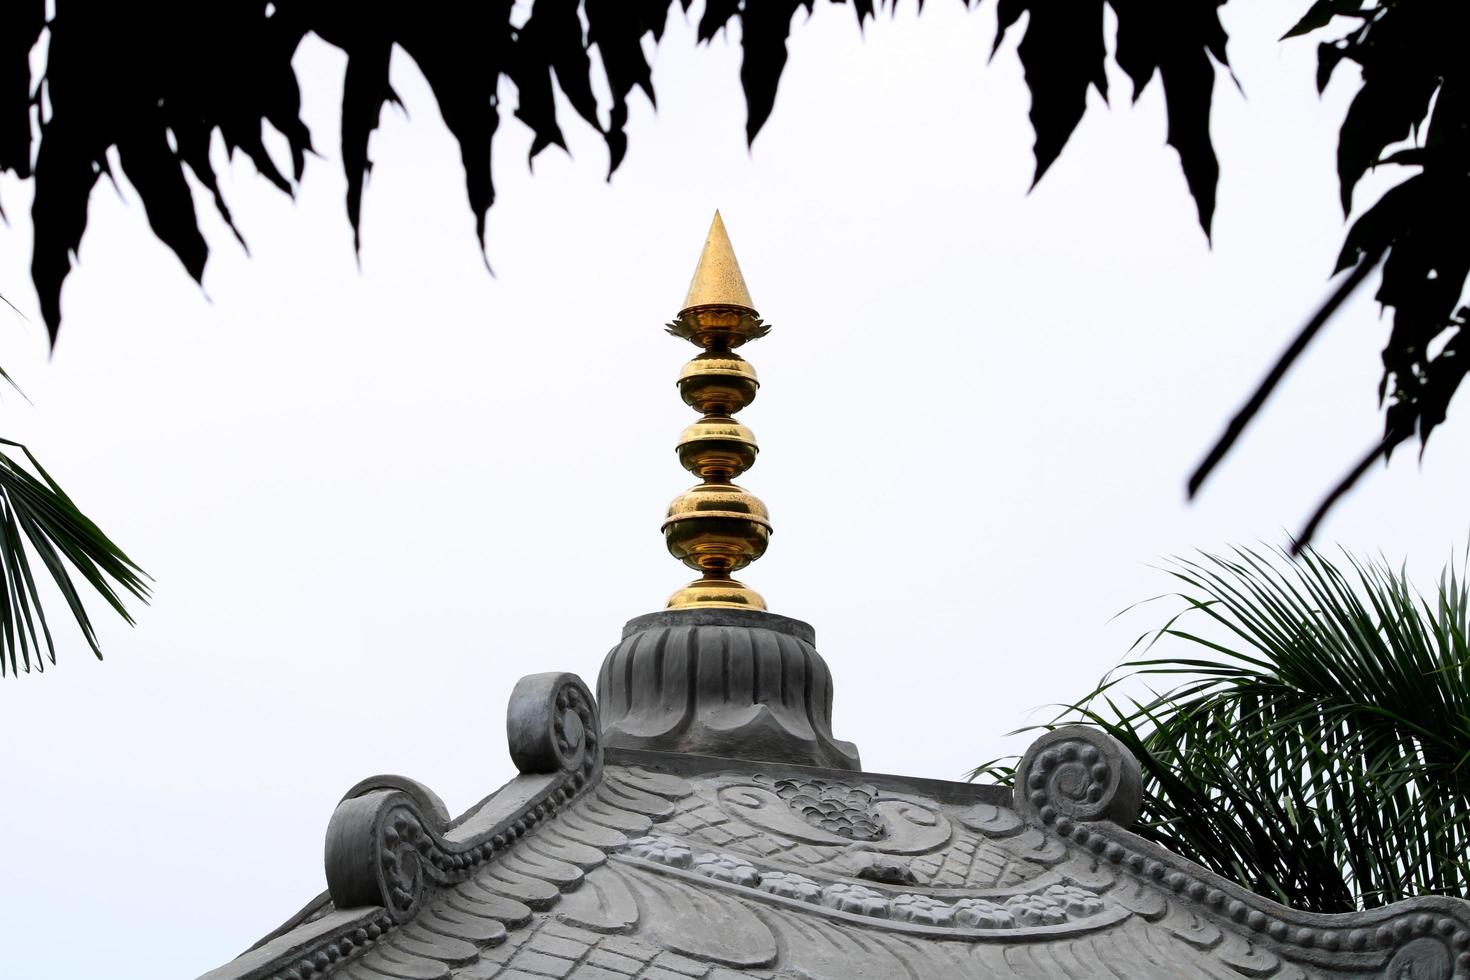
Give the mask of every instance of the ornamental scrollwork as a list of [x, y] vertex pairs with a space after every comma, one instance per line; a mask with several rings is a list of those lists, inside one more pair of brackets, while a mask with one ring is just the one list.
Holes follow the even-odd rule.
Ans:
[[[1278, 948], [1288, 959], [1332, 967], [1347, 960], [1393, 980], [1470, 980], [1470, 922], [1460, 901], [1434, 897], [1415, 899], [1370, 910], [1340, 915], [1318, 915], [1277, 906], [1125, 830], [1137, 816], [1141, 801], [1141, 782], [1137, 761], [1111, 737], [1092, 729], [1075, 725], [1048, 733], [1030, 747], [1016, 770], [1015, 808], [1104, 865], [1112, 865], [1210, 916], [1221, 918]], [[1095, 896], [1069, 887], [1048, 889], [1050, 901], [1079, 911], [1090, 906]]]
[[1108, 821], [1126, 829], [1137, 817], [1141, 803], [1141, 773], [1137, 760], [1113, 738], [1096, 730], [1080, 726], [1066, 726], [1043, 735], [1026, 752], [1016, 770], [1015, 808], [1065, 832], [1073, 823]]
[[603, 761], [594, 699], [581, 680], [570, 673], [544, 673], [522, 678], [511, 695], [507, 724], [512, 759], [529, 782], [505, 794], [502, 804], [493, 796], [469, 819], [453, 824], [439, 799], [419, 784], [399, 776], [375, 777], [360, 784], [337, 806], [327, 829], [325, 877], [336, 909], [381, 906], [397, 924], [412, 919], [432, 889], [448, 888], [507, 850], [595, 782]]
[[729, 777], [718, 781], [717, 800], [722, 809], [735, 818], [792, 841], [840, 847], [859, 844], [872, 853], [913, 855], [931, 851], [950, 841], [954, 829], [939, 807], [922, 798], [880, 790], [876, 786], [830, 778], [776, 777], [760, 773], [749, 776]]

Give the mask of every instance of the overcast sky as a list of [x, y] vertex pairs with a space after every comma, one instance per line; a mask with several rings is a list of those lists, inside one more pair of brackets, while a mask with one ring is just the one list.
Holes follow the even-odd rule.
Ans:
[[[247, 258], [200, 198], [213, 252], [202, 293], [152, 236], [131, 187], [98, 185], [78, 268], [66, 285], [62, 340], [49, 358], [29, 281], [29, 185], [1, 180], [0, 288], [31, 320], [3, 319], [0, 360], [35, 402], [5, 396], [2, 435], [25, 439], [66, 488], [158, 581], [133, 630], [99, 611], [103, 664], [65, 627], [55, 670], [0, 683], [6, 860], [0, 904], [0, 973], [22, 977], [191, 977], [239, 953], [323, 888], [322, 836], [339, 795], [365, 775], [396, 771], [427, 783], [458, 813], [511, 776], [502, 723], [509, 689], [521, 674], [566, 668], [591, 682], [626, 619], [656, 609], [690, 574], [666, 555], [657, 530], [666, 502], [691, 482], [670, 450], [690, 416], [672, 382], [693, 349], [661, 331], [680, 304], [713, 208], [720, 207], [770, 336], [746, 349], [764, 385], [747, 418], [764, 450], [743, 483], [769, 504], [776, 532], [767, 557], [742, 576], [780, 613], [811, 621], [836, 680], [835, 734], [858, 743], [866, 769], [956, 779], [976, 763], [1025, 746], [1007, 733], [1087, 690], [1166, 609], [1112, 615], [1170, 584], [1151, 564], [1171, 554], [1284, 538], [1379, 431], [1377, 354], [1389, 326], [1366, 296], [1333, 323], [1195, 505], [1183, 500], [1184, 477], [1327, 287], [1343, 228], [1334, 174], [1335, 130], [1353, 87], [1345, 73], [1319, 102], [1313, 87], [1315, 41], [1275, 42], [1301, 5], [1239, 0], [1225, 8], [1242, 95], [1222, 80], [1213, 127], [1223, 169], [1213, 248], [1204, 238], [1165, 132], [1159, 87], [1129, 107], [1127, 79], [1114, 76], [1115, 106], [1091, 112], [1046, 180], [1029, 196], [1032, 138], [1014, 37], [988, 67], [995, 5], [969, 15], [950, 2], [857, 29], [850, 8], [823, 6], [796, 32], [775, 113], [751, 152], [744, 146], [738, 35], [695, 49], [692, 24], [675, 15], [656, 62], [659, 111], [635, 99], [628, 159], [609, 185], [601, 139], [567, 116], [573, 160], [553, 150], [525, 169], [529, 135], [508, 117], [497, 142], [488, 274], [476, 246], [457, 151], [412, 63], [396, 57], [394, 79], [408, 112], [386, 111], [365, 204], [361, 268], [352, 253], [336, 134], [343, 59], [314, 41], [296, 58], [318, 150], [295, 202], [235, 163], [224, 188], [252, 251]], [[1405, 560], [1425, 584], [1465, 535], [1465, 412], [1442, 427], [1422, 464], [1408, 447], [1334, 511], [1319, 540]]]

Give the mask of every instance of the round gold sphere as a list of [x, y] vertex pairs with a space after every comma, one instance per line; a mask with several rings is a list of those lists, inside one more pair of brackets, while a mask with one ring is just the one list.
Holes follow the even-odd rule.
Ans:
[[754, 433], [747, 427], [726, 416], [708, 416], [690, 425], [683, 430], [676, 445], [676, 451], [683, 467], [703, 480], [721, 482], [735, 479], [753, 465], [758, 451]]
[[671, 595], [666, 605], [668, 609], [691, 608], [740, 608], [764, 611], [767, 607], [762, 596], [742, 583], [727, 576], [714, 575], [695, 580]]
[[730, 572], [744, 567], [761, 556], [766, 549], [771, 531], [767, 508], [756, 496], [733, 484], [705, 483], [689, 489], [671, 503], [662, 527], [669, 553], [690, 567], [703, 572]]
[[745, 359], [730, 351], [710, 351], [697, 356], [683, 366], [677, 382], [683, 401], [703, 414], [729, 416], [750, 405], [755, 399], [759, 386], [755, 370]]

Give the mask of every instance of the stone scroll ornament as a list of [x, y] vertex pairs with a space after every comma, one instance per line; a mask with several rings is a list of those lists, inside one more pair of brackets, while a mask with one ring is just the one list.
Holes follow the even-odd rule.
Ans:
[[1338, 975], [1411, 980], [1470, 980], [1470, 920], [1462, 901], [1430, 896], [1354, 913], [1326, 915], [1300, 911], [1274, 903], [1126, 831], [1142, 806], [1139, 762], [1111, 736], [1084, 726], [1068, 726], [1045, 734], [1027, 750], [1016, 770], [1015, 806], [1024, 816], [1088, 851], [1097, 862], [1113, 865], [1170, 893], [1175, 900], [1208, 917], [1226, 919], [1250, 929], [1264, 946], [1272, 947], [1285, 958]]
[[586, 685], [572, 673], [533, 674], [519, 680], [510, 698], [506, 730], [512, 759], [523, 775], [461, 821], [452, 822], [440, 799], [415, 781], [395, 776], [377, 776], [356, 785], [338, 805], [327, 828], [325, 866], [329, 893], [336, 909], [380, 906], [399, 924], [413, 917], [432, 890], [450, 887], [514, 846], [515, 842], [596, 783], [603, 763], [596, 704]]
[[1106, 820], [1126, 829], [1137, 817], [1141, 804], [1141, 772], [1137, 760], [1110, 736], [1083, 726], [1067, 726], [1045, 734], [1030, 747], [1017, 767], [1015, 804], [1018, 810], [1056, 828], [1064, 834], [1076, 823]]

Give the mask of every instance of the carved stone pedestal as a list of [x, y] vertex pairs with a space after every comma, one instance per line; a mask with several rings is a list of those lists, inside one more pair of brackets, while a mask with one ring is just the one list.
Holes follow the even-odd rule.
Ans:
[[625, 625], [622, 642], [605, 658], [597, 685], [605, 746], [856, 770], [861, 767], [854, 744], [834, 739], [831, 730], [832, 684], [829, 669], [814, 647], [814, 630], [806, 623], [770, 613], [738, 609], [685, 609], [659, 612], [636, 618]]

